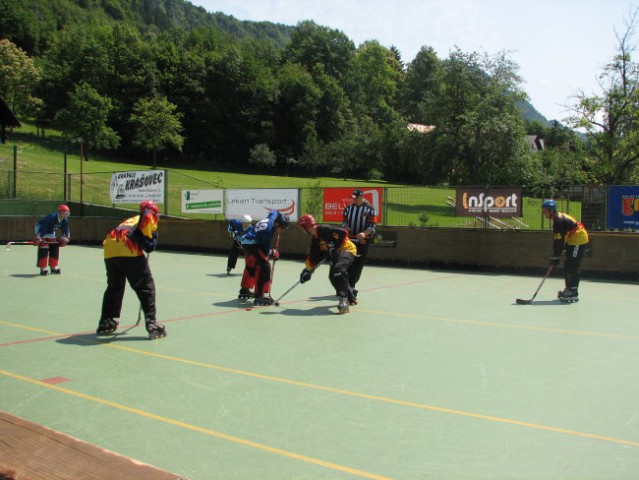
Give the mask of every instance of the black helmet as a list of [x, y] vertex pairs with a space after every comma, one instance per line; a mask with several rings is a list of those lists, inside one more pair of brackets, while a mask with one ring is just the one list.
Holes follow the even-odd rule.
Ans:
[[276, 222], [284, 229], [288, 229], [290, 225], [290, 220], [288, 216], [284, 214], [280, 213], [278, 213], [278, 215], [276, 219]]

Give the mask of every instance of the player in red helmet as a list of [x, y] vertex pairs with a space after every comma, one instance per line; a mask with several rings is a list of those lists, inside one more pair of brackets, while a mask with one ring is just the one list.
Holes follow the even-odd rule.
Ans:
[[159, 218], [159, 211], [155, 202], [145, 201], [140, 203], [140, 214], [125, 220], [108, 234], [103, 242], [105, 263], [107, 279], [107, 287], [104, 293], [100, 320], [96, 331], [96, 335], [106, 335], [113, 334], [118, 327], [125, 287], [127, 281], [138, 297], [145, 317], [145, 325], [150, 339], [160, 338], [166, 336], [165, 326], [157, 323], [156, 318], [155, 286], [147, 258], [144, 253], [149, 253], [155, 250], [157, 246], [157, 233]]
[[354, 262], [357, 250], [355, 245], [351, 242], [346, 231], [341, 228], [328, 225], [318, 225], [312, 215], [307, 214], [301, 216], [298, 221], [299, 228], [312, 237], [309, 253], [305, 261], [305, 267], [300, 275], [300, 282], [304, 283], [310, 280], [313, 272], [321, 260], [327, 256], [330, 262], [329, 279], [338, 295], [339, 300], [338, 307], [338, 313], [344, 314], [349, 312], [349, 306], [357, 303], [355, 298], [349, 286], [349, 271]]
[[298, 221], [298, 225], [302, 230], [306, 231], [310, 228], [316, 225], [316, 222], [313, 216], [309, 214], [305, 214], [300, 217]]
[[[48, 275], [47, 266], [49, 266], [51, 274], [60, 274], [62, 269], [58, 268], [59, 262], [59, 247], [64, 247], [69, 242], [70, 236], [69, 220], [70, 210], [66, 204], [60, 204], [56, 211], [39, 219], [35, 226], [35, 236], [34, 243], [38, 246], [37, 261], [37, 265], [40, 269], [40, 275]], [[60, 231], [61, 235], [59, 239], [56, 238], [56, 230]]]
[[147, 200], [140, 203], [140, 214], [144, 214], [145, 210], [148, 210], [152, 212], [157, 216], [159, 216], [159, 209], [157, 205], [154, 201]]

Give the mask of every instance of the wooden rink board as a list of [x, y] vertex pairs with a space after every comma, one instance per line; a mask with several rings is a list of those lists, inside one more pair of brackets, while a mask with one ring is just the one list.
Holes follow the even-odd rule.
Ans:
[[[515, 305], [515, 298], [529, 298], [540, 284], [541, 276], [425, 269], [403, 269], [366, 265], [359, 286], [359, 303], [346, 315], [336, 314], [337, 301], [323, 265], [308, 282], [293, 289], [277, 307], [254, 308], [237, 298], [243, 263], [226, 276], [226, 256], [158, 250], [149, 258], [157, 289], [158, 321], [167, 327], [167, 338], [148, 341], [143, 325], [133, 328], [140, 304], [127, 284], [119, 335], [98, 338], [95, 334], [106, 280], [101, 248], [69, 245], [61, 252], [62, 275], [40, 277], [35, 264], [36, 248], [25, 246], [0, 251], [0, 411], [8, 413], [0, 423], [0, 466], [18, 471], [21, 464], [28, 479], [80, 479], [299, 480], [486, 480], [638, 480], [639, 464], [639, 300], [636, 283], [582, 280], [579, 303], [565, 306], [555, 298], [564, 280], [555, 274], [547, 280], [532, 305]], [[283, 237], [273, 285], [275, 299], [296, 282], [303, 267], [302, 259], [286, 258], [286, 241]], [[76, 460], [63, 460], [70, 453]]]
[[90, 444], [4, 412], [0, 411], [0, 472], [8, 470], [15, 472], [17, 477], [32, 480], [75, 480], [89, 478], [96, 480], [189, 480], [185, 478]]

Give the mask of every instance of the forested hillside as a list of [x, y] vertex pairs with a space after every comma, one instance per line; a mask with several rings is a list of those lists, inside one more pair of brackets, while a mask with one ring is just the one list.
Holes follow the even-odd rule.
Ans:
[[[448, 58], [441, 58], [426, 44], [413, 59], [402, 59], [398, 51], [372, 40], [358, 46], [342, 32], [306, 21], [295, 26], [240, 21], [222, 13], [209, 13], [182, 0], [1, 0], [0, 5], [0, 57], [5, 67], [0, 73], [0, 93], [23, 119], [32, 119], [46, 135], [47, 128], [61, 129], [68, 140], [82, 138], [87, 156], [98, 150], [121, 156], [144, 158], [150, 163], [181, 163], [228, 170], [246, 169], [384, 179], [422, 184], [521, 184], [542, 190], [568, 184], [594, 181], [583, 142], [572, 131], [555, 122], [548, 123], [528, 102], [517, 67], [504, 53], [450, 51]], [[547, 151], [531, 152], [526, 133], [544, 137]], [[411, 122], [435, 126], [428, 135], [407, 127]]]

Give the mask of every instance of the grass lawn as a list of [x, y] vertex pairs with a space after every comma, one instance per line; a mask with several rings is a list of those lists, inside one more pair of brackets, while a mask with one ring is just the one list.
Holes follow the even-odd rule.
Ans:
[[[46, 137], [38, 136], [34, 126], [27, 123], [11, 134], [7, 144], [0, 144], [0, 199], [9, 192], [14, 162], [17, 163], [17, 198], [25, 200], [57, 200], [66, 198], [71, 201], [102, 205], [112, 205], [109, 195], [111, 174], [117, 171], [151, 169], [150, 154], [148, 161], [137, 159], [118, 159], [91, 152], [89, 161], [81, 162], [80, 157], [80, 145], [64, 141], [58, 131], [47, 131]], [[209, 169], [182, 168], [178, 165], [159, 164], [158, 168], [169, 170], [168, 179], [168, 212], [173, 215], [184, 216], [181, 212], [181, 195], [183, 190], [274, 188], [299, 188], [302, 210], [307, 211], [311, 199], [321, 193], [317, 189], [325, 187], [339, 187], [360, 188], [366, 186], [386, 187], [384, 224], [437, 227], [459, 227], [484, 228], [482, 222], [470, 217], [456, 217], [454, 208], [449, 205], [451, 199], [455, 199], [455, 188], [400, 185], [381, 181], [327, 177], [304, 177], [273, 175], [266, 172], [256, 174], [228, 172]], [[533, 229], [548, 228], [547, 223], [543, 225], [540, 210], [541, 199], [524, 198], [522, 221], [527, 227], [514, 220], [507, 221], [513, 226]], [[222, 220], [224, 215], [202, 214], [190, 214], [189, 217], [216, 220]], [[580, 204], [571, 201], [570, 211], [572, 215], [580, 216]]]

